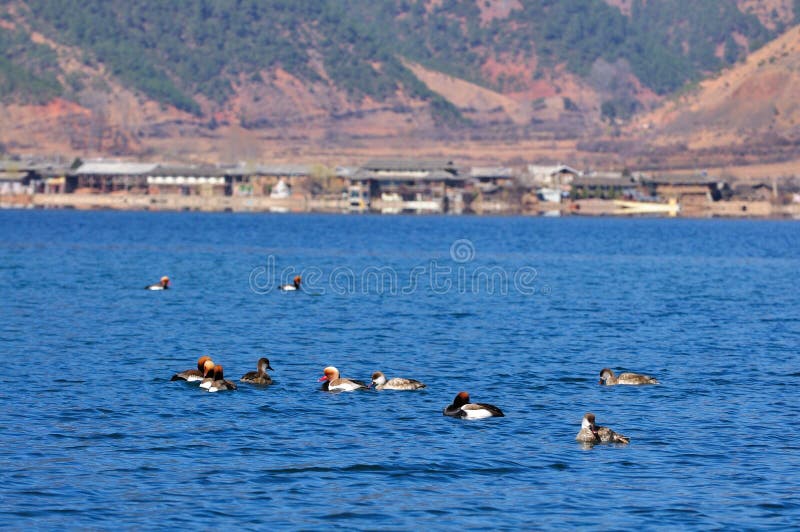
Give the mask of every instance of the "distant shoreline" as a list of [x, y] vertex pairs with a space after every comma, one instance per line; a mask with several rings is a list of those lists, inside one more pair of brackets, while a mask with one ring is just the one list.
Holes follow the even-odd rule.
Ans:
[[351, 211], [346, 200], [339, 200], [296, 197], [286, 198], [219, 196], [140, 195], [87, 194], [28, 194], [11, 196], [0, 196], [0, 208], [9, 209], [117, 210], [122, 211], [201, 212], [283, 213], [372, 214], [394, 215], [398, 214], [427, 215], [505, 216], [509, 215], [532, 216], [548, 216], [649, 217], [765, 219], [789, 219], [800, 220], [800, 204], [777, 205], [766, 201], [721, 201], [702, 206], [683, 207], [675, 216], [661, 213], [633, 213], [622, 209], [612, 200], [591, 199], [552, 203], [542, 202], [520, 208], [499, 206], [491, 211], [477, 212], [465, 212], [461, 214], [433, 212], [397, 212], [393, 209], [382, 212], [380, 208], [362, 211]]

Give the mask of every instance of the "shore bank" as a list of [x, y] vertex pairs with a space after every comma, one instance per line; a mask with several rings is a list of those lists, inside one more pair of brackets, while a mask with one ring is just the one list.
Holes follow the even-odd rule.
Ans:
[[[0, 208], [64, 208], [84, 210], [102, 209], [119, 210], [234, 212], [314, 212], [345, 213], [350, 212], [348, 200], [299, 197], [281, 198], [237, 196], [131, 195], [96, 194], [22, 194], [0, 196]], [[490, 209], [464, 212], [473, 215], [501, 215], [508, 214], [566, 216], [651, 216], [755, 218], [791, 218], [800, 219], [800, 204], [779, 205], [766, 201], [721, 201], [704, 204], [680, 205], [672, 212], [647, 212], [647, 207], [653, 204], [640, 204], [643, 208], [641, 212], [632, 209], [627, 201], [625, 205], [613, 200], [587, 199], [561, 203], [539, 202], [522, 206], [493, 204]], [[383, 209], [378, 202], [369, 213], [399, 214], [396, 208]]]

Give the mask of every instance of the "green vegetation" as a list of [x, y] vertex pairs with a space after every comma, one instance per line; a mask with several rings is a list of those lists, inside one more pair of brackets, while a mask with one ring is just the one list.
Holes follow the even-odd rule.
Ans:
[[[403, 64], [404, 58], [491, 88], [508, 89], [530, 82], [510, 74], [491, 80], [483, 69], [489, 59], [516, 61], [536, 55], [540, 69], [562, 65], [580, 76], [588, 76], [599, 60], [612, 64], [624, 61], [642, 84], [663, 95], [737, 60], [747, 51], [732, 38], [734, 32], [747, 39], [752, 49], [774, 37], [754, 16], [739, 11], [734, 0], [690, 2], [685, 0], [633, 1], [630, 18], [602, 0], [528, 0], [506, 17], [481, 24], [479, 4], [473, 0], [444, 0], [436, 3], [425, 0], [182, 0], [152, 0], [136, 2], [125, 0], [27, 0], [26, 20], [42, 33], [82, 51], [86, 64], [104, 64], [117, 79], [158, 101], [200, 115], [199, 95], [219, 104], [230, 98], [237, 83], [269, 83], [271, 74], [278, 67], [308, 83], [334, 83], [356, 101], [366, 97], [379, 101], [390, 99], [400, 88], [415, 97], [428, 100], [438, 121], [463, 121], [457, 109], [430, 91]], [[0, 98], [46, 99], [66, 89], [70, 95], [81, 91], [86, 81], [77, 76], [66, 76], [64, 89], [55, 78], [59, 72], [53, 51], [45, 46], [34, 45], [24, 33], [0, 30]], [[618, 93], [607, 100], [604, 110], [608, 118], [627, 116], [635, 110], [635, 104]], [[795, 15], [800, 18], [800, 0], [795, 0]]]
[[31, 104], [44, 103], [61, 94], [62, 89], [55, 76], [60, 72], [55, 53], [49, 47], [33, 43], [25, 32], [20, 30], [12, 31], [0, 28], [0, 100]]
[[195, 0], [177, 4], [171, 1], [129, 2], [125, 0], [30, 0], [28, 4], [44, 32], [49, 28], [70, 44], [83, 48], [94, 61], [108, 65], [115, 76], [152, 98], [196, 114], [201, 111], [194, 97], [199, 94], [221, 104], [232, 94], [232, 86], [242, 75], [254, 82], [262, 78], [261, 73], [279, 67], [308, 82], [322, 82], [322, 73], [313, 68], [309, 50], [320, 50], [325, 74], [355, 99], [367, 95], [381, 102], [394, 93], [400, 83], [415, 95], [431, 97], [430, 93], [402, 64], [385, 39], [383, 29], [366, 25], [361, 18], [345, 10], [339, 2], [310, 0], [276, 0], [267, 4], [254, 0], [221, 1]]

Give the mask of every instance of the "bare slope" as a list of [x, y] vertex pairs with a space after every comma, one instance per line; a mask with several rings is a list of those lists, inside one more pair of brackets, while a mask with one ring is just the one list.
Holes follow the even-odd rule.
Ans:
[[777, 39], [748, 56], [745, 61], [713, 78], [703, 82], [691, 93], [670, 102], [655, 112], [640, 118], [638, 124], [645, 128], [652, 125], [651, 135], [657, 136], [666, 142], [672, 142], [676, 139], [686, 142], [693, 147], [720, 146], [766, 136], [796, 139], [800, 136], [800, 78], [800, 26], [796, 26]]

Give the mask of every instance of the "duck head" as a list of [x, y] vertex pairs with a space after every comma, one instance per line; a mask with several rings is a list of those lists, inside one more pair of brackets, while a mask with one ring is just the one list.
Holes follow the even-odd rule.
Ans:
[[387, 380], [385, 376], [382, 372], [379, 371], [374, 373], [373, 374], [371, 378], [371, 385], [377, 385], [375, 386], [386, 384]]
[[202, 356], [198, 359], [197, 364], [197, 366], [198, 370], [202, 372], [204, 368], [204, 366], [207, 361], [211, 361], [211, 357], [207, 356]]
[[608, 368], [603, 368], [600, 372], [600, 377], [599, 384], [606, 384], [609, 379], [613, 379], [614, 375], [613, 371]]
[[595, 415], [592, 413], [586, 413], [582, 421], [582, 428], [587, 428], [598, 438], [598, 431], [595, 422]]
[[470, 399], [468, 392], [462, 391], [457, 394], [453, 401], [452, 406], [459, 408], [469, 403]]
[[332, 381], [339, 378], [339, 371], [336, 367], [330, 366], [323, 369], [323, 376], [318, 379], [319, 382], [328, 381]]
[[270, 370], [274, 371], [270, 364], [269, 359], [265, 358], [260, 358], [257, 365], [259, 373], [260, 372], [265, 374], [266, 370]]

